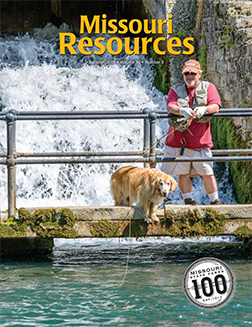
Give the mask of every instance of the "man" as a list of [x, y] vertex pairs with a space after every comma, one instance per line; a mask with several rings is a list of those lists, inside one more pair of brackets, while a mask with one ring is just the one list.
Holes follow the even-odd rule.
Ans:
[[[184, 129], [169, 127], [168, 135], [165, 142], [165, 153], [164, 157], [177, 157], [183, 155], [187, 157], [212, 157], [211, 149], [213, 145], [210, 128], [210, 121], [205, 122], [202, 118], [205, 114], [212, 114], [218, 112], [221, 107], [221, 101], [218, 92], [213, 84], [205, 81], [200, 80], [202, 72], [198, 61], [190, 60], [184, 63], [182, 72], [184, 83], [178, 84], [172, 87], [168, 93], [167, 104], [167, 109], [168, 113], [181, 116], [185, 119], [179, 119], [184, 121]], [[195, 205], [197, 203], [193, 200], [192, 191], [192, 186], [190, 176], [202, 176], [204, 183], [204, 187], [209, 197], [211, 204], [221, 204], [218, 194], [217, 184], [212, 167], [212, 162], [189, 162], [181, 163], [168, 162], [162, 164], [161, 170], [168, 174], [178, 174], [178, 184], [184, 200], [185, 204]]]

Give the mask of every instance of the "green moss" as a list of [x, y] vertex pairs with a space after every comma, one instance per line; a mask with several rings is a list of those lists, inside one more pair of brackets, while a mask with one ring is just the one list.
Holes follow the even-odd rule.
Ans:
[[25, 221], [27, 222], [29, 219], [30, 221], [31, 215], [25, 208], [20, 208], [18, 212], [18, 216], [20, 221], [24, 222]]
[[0, 223], [0, 235], [1, 239], [3, 237], [13, 237], [18, 236], [15, 230], [8, 224], [4, 223]]
[[147, 227], [137, 221], [131, 221], [124, 229], [122, 233], [122, 237], [135, 237], [137, 238], [146, 236], [147, 228]]
[[[244, 149], [248, 148], [247, 144], [237, 132], [237, 128], [233, 123], [232, 119], [226, 118], [220, 119], [211, 119], [211, 128], [214, 147], [218, 149]], [[238, 202], [242, 204], [247, 204], [252, 203], [252, 167], [251, 162], [246, 162], [238, 161], [236, 162], [230, 162], [229, 166], [235, 197]]]
[[154, 64], [155, 74], [153, 82], [153, 85], [160, 91], [164, 94], [167, 94], [169, 90], [170, 86], [169, 81], [170, 77], [169, 72], [169, 61], [168, 54], [163, 55], [159, 55], [154, 51], [152, 47], [151, 46], [148, 53], [148, 57], [153, 59]]
[[35, 224], [38, 224], [46, 222], [55, 222], [56, 220], [56, 213], [55, 209], [37, 209], [32, 215], [32, 219]]
[[210, 236], [219, 235], [223, 229], [225, 216], [220, 214], [214, 209], [210, 208], [206, 208], [202, 213], [197, 209], [190, 209], [186, 212], [180, 212], [176, 213], [170, 212], [166, 212], [166, 220], [163, 224], [163, 227], [166, 228], [171, 236], [176, 237], [188, 238], [189, 237]]
[[0, 237], [22, 237], [24, 236], [28, 225], [24, 222], [21, 222], [13, 217], [9, 217], [8, 219], [3, 222], [0, 223]]
[[167, 209], [165, 213], [167, 221], [170, 221], [172, 223], [174, 222], [177, 217], [177, 216], [174, 211], [168, 210]]
[[66, 238], [75, 238], [79, 237], [77, 231], [72, 228], [66, 227], [62, 228], [58, 223], [51, 224], [47, 223], [43, 224], [38, 225], [40, 226], [34, 226], [33, 229], [36, 233], [38, 237], [47, 238], [51, 238], [49, 237], [56, 238], [61, 238], [59, 237]]
[[251, 233], [247, 226], [245, 224], [244, 226], [237, 229], [234, 234], [235, 234], [238, 239], [244, 241], [248, 241], [251, 237]]
[[70, 209], [64, 208], [57, 213], [55, 209], [39, 209], [34, 212], [32, 216], [33, 223], [32, 227], [39, 237], [57, 237], [74, 238], [78, 237], [78, 233], [73, 227], [75, 223], [74, 216]]
[[29, 225], [31, 230], [36, 233], [38, 237], [46, 238], [51, 237], [55, 237], [74, 238], [79, 237], [78, 233], [74, 228], [75, 221], [73, 213], [68, 208], [64, 208], [57, 213], [55, 209], [40, 209], [36, 210], [32, 215], [25, 208], [20, 208], [18, 213], [19, 219], [17, 219], [14, 217], [9, 217], [6, 221], [1, 224], [1, 233], [0, 231], [2, 237], [14, 236], [25, 237], [25, 233]]
[[97, 222], [92, 223], [90, 231], [92, 236], [97, 237], [104, 237], [106, 238], [111, 237], [115, 237], [120, 236], [120, 227], [119, 223], [115, 222], [110, 222], [106, 219], [104, 219]]
[[60, 216], [59, 223], [62, 226], [68, 225], [66, 226], [73, 227], [75, 225], [76, 219], [75, 221], [74, 216], [71, 210], [67, 208], [63, 208], [59, 213]]

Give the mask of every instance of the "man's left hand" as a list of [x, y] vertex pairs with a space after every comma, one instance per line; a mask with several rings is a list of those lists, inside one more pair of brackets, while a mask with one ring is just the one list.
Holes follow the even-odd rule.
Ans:
[[205, 106], [201, 106], [203, 107], [196, 107], [194, 110], [196, 114], [197, 118], [201, 118], [202, 116], [206, 114], [207, 110], [207, 107]]

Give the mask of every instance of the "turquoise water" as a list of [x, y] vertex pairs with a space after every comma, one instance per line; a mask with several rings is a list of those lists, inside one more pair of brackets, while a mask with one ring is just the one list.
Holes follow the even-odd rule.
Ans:
[[[131, 244], [130, 248], [129, 265], [126, 279], [122, 286], [118, 287], [123, 279], [128, 250], [128, 243], [117, 244], [113, 243], [94, 244], [64, 243], [55, 248], [52, 255], [42, 258], [34, 258], [14, 260], [1, 260], [1, 287], [0, 326], [35, 326], [39, 327], [50, 326], [190, 326], [252, 326], [252, 265], [249, 254], [241, 249], [240, 244], [220, 242], [214, 244], [194, 242]], [[213, 310], [202, 309], [191, 304], [184, 294], [182, 287], [183, 274], [191, 262], [202, 256], [213, 256], [224, 260], [230, 267], [235, 277], [235, 290], [233, 296], [223, 307]]]

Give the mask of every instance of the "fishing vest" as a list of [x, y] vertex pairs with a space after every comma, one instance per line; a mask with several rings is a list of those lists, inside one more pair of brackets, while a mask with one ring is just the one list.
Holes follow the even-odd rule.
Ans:
[[[193, 99], [192, 109], [194, 109], [197, 107], [203, 106], [207, 106], [207, 91], [210, 84], [210, 82], [204, 81], [200, 81], [199, 85], [196, 87], [195, 91], [195, 95]], [[186, 83], [181, 83], [172, 87], [173, 91], [174, 90], [178, 97], [177, 102], [178, 107], [186, 108], [190, 107], [188, 90], [185, 84]], [[207, 117], [203, 117], [194, 120], [198, 123], [204, 123], [210, 121], [211, 118]]]

